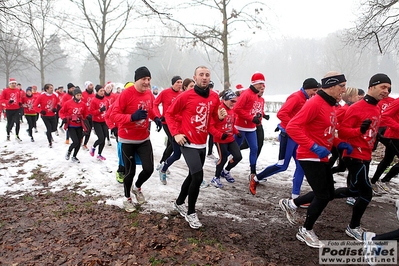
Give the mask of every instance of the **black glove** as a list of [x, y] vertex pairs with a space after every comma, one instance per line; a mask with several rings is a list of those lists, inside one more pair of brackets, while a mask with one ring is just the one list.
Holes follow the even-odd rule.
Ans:
[[118, 134], [118, 129], [119, 128], [115, 127], [111, 129], [111, 133], [116, 137]]
[[372, 122], [370, 119], [367, 119], [363, 121], [360, 127], [360, 132], [363, 134], [367, 133], [366, 132], [369, 128]]
[[65, 125], [67, 122], [67, 118], [63, 118], [62, 121]]
[[223, 133], [221, 137], [221, 140], [225, 140], [229, 135], [227, 133]]
[[104, 106], [103, 106], [98, 110], [101, 112], [102, 112], [106, 111], [106, 107]]
[[131, 119], [132, 123], [134, 121], [143, 120], [141, 119], [146, 119], [148, 115], [148, 112], [146, 110], [142, 110], [141, 106], [136, 112], [131, 115]]
[[41, 109], [40, 114], [45, 115], [46, 115], [46, 111], [44, 110], [42, 110]]
[[254, 116], [252, 120], [253, 123], [257, 124], [257, 125], [261, 123], [260, 119], [261, 118], [257, 116], [259, 115], [255, 116]]
[[241, 133], [237, 133], [236, 135], [238, 138], [242, 138], [242, 137]]
[[277, 126], [274, 131], [274, 132], [278, 132], [280, 130], [278, 126]]
[[267, 120], [269, 120], [270, 119], [270, 115], [263, 115], [263, 118]]
[[165, 122], [165, 117], [163, 116], [161, 116], [160, 120], [163, 122]]
[[162, 122], [160, 118], [156, 117], [155, 117], [154, 121], [157, 127], [156, 131], [159, 132], [162, 128], [163, 124], [162, 126]]
[[11, 99], [9, 100], [9, 104], [11, 104], [15, 102], [13, 101], [15, 100]]
[[52, 112], [56, 113], [57, 112], [57, 108], [53, 108], [52, 111]]

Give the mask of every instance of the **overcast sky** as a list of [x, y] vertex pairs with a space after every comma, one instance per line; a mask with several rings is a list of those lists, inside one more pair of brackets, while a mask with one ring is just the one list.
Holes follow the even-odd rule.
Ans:
[[288, 37], [320, 38], [325, 37], [329, 34], [338, 30], [351, 27], [356, 19], [356, 13], [359, 7], [359, 0], [339, 0], [331, 1], [309, 0], [304, 0], [300, 1], [296, 0], [287, 0], [283, 1], [266, 1], [268, 6], [270, 6], [275, 14], [276, 18], [270, 17], [268, 18], [273, 20], [276, 19], [276, 23], [273, 23], [273, 28], [279, 27], [281, 35]]

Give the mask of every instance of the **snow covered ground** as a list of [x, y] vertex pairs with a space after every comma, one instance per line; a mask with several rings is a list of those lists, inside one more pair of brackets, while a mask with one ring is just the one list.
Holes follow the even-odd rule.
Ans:
[[[65, 143], [65, 134], [60, 132], [59, 136], [53, 134], [54, 140], [53, 148], [49, 148], [46, 137], [44, 133], [45, 129], [43, 122], [39, 118], [38, 123], [38, 133], [34, 133], [35, 142], [31, 142], [26, 131], [28, 123], [21, 124], [20, 137], [23, 143], [18, 143], [12, 134], [11, 142], [6, 142], [5, 121], [0, 121], [0, 152], [2, 159], [12, 158], [17, 153], [22, 160], [17, 161], [11, 160], [0, 166], [0, 195], [4, 195], [9, 192], [17, 192], [17, 196], [32, 192], [43, 187], [32, 179], [35, 169], [39, 169], [54, 178], [54, 181], [48, 183], [48, 189], [54, 192], [67, 188], [76, 189], [83, 195], [88, 191], [105, 196], [107, 204], [115, 205], [121, 207], [124, 195], [123, 190], [123, 185], [116, 182], [115, 175], [118, 163], [115, 139], [111, 139], [112, 146], [106, 146], [102, 154], [108, 159], [104, 161], [99, 161], [89, 155], [88, 151], [80, 150], [77, 156], [82, 163], [78, 164], [66, 161], [64, 157], [68, 147]], [[223, 180], [224, 188], [218, 189], [211, 186], [201, 190], [198, 202], [198, 210], [202, 207], [235, 198], [258, 201], [262, 205], [267, 195], [268, 186], [282, 190], [286, 197], [291, 196], [291, 180], [295, 165], [291, 162], [289, 169], [268, 179], [264, 187], [255, 197], [250, 194], [248, 188], [249, 161], [248, 150], [242, 150], [243, 160], [231, 171], [236, 180], [235, 184], [230, 184]], [[183, 157], [171, 167], [167, 185], [161, 184], [158, 173], [155, 169], [150, 179], [141, 188], [148, 202], [144, 206], [144, 211], [154, 211], [166, 213], [172, 209], [172, 204], [178, 195], [181, 184], [187, 174], [187, 169]], [[278, 133], [273, 132], [279, 122], [275, 114], [270, 114], [271, 118], [267, 121], [263, 119], [263, 123], [265, 131], [265, 141], [262, 152], [258, 160], [257, 170], [261, 171], [265, 167], [277, 162], [279, 144], [277, 140]], [[155, 167], [158, 163], [164, 149], [165, 132], [155, 132], [155, 126], [152, 126], [151, 139], [154, 151]], [[213, 177], [215, 166], [211, 160], [207, 159], [204, 168], [204, 178], [208, 183]], [[374, 199], [378, 201], [397, 198], [397, 179], [394, 179], [394, 193]], [[336, 187], [345, 186], [345, 177], [338, 177]], [[97, 138], [93, 131], [88, 146], [90, 147]], [[308, 191], [307, 181], [305, 181], [301, 191]], [[204, 215], [217, 215], [210, 210], [208, 214], [203, 207]], [[370, 171], [372, 175], [376, 167], [373, 163]], [[142, 170], [139, 165], [135, 175]], [[23, 160], [29, 156], [33, 158], [27, 161]], [[228, 216], [228, 214], [223, 212], [217, 214]], [[278, 198], [272, 201], [278, 202]]]

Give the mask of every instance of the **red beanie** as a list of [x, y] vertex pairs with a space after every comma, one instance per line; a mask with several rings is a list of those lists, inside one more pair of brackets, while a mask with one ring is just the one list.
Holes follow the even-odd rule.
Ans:
[[14, 78], [10, 78], [9, 81], [9, 83], [17, 83], [16, 79]]
[[256, 73], [252, 75], [251, 81], [251, 85], [259, 84], [261, 83], [265, 83], [265, 78], [263, 74], [259, 72], [256, 72]]

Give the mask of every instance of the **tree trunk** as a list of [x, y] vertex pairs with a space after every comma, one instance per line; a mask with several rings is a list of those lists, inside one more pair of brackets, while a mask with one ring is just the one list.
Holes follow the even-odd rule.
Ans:
[[229, 62], [228, 41], [228, 28], [227, 11], [226, 0], [223, 0], [223, 32], [221, 38], [223, 46], [223, 62], [224, 78], [224, 82], [223, 91], [227, 91], [230, 87], [229, 70]]

